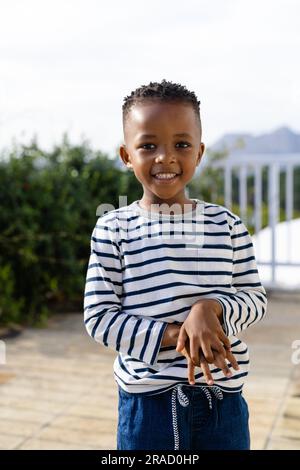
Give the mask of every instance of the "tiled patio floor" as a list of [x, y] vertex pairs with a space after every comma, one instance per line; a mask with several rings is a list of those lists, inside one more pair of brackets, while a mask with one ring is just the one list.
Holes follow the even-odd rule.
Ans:
[[[116, 449], [117, 387], [113, 377], [112, 364], [116, 353], [97, 344], [85, 333], [80, 313], [53, 317], [47, 329], [27, 329], [18, 337], [6, 341], [7, 355], [7, 364], [0, 367], [0, 449]], [[300, 449], [300, 365], [293, 365], [291, 360], [293, 340], [300, 339], [300, 323], [299, 300], [285, 296], [269, 297], [268, 314], [264, 321], [245, 332], [243, 336], [250, 348], [252, 367], [244, 391], [250, 407], [250, 421], [252, 440], [252, 449]]]

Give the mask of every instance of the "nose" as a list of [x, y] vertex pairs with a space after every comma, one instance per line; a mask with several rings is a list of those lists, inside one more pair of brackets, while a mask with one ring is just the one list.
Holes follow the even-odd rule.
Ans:
[[172, 150], [170, 150], [165, 147], [161, 147], [159, 153], [155, 159], [156, 162], [164, 162], [162, 161], [172, 162], [176, 160]]

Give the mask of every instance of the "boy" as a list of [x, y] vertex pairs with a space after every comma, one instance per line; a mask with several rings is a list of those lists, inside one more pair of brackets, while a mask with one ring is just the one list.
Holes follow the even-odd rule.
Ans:
[[[85, 325], [89, 334], [97, 341], [119, 352], [114, 364], [114, 372], [119, 391], [117, 446], [119, 450], [154, 450], [249, 449], [248, 406], [242, 394], [244, 377], [248, 374], [249, 360], [247, 345], [235, 337], [238, 333], [263, 318], [267, 307], [266, 293], [259, 279], [252, 243], [248, 231], [238, 216], [221, 206], [186, 197], [185, 187], [192, 178], [204, 152], [199, 106], [196, 95], [181, 85], [164, 80], [138, 88], [124, 99], [123, 114], [124, 145], [120, 146], [120, 155], [125, 165], [133, 172], [144, 188], [142, 199], [100, 216], [91, 237], [91, 253], [86, 282], [84, 310]], [[196, 242], [190, 240], [195, 230]]]

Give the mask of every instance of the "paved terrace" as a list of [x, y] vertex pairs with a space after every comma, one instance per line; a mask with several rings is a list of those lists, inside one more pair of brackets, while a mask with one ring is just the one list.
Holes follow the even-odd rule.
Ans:
[[[0, 449], [116, 449], [117, 401], [117, 387], [113, 377], [112, 366], [115, 355], [113, 351], [96, 344], [84, 331], [81, 314], [57, 315], [50, 320], [47, 329], [27, 329], [17, 338], [6, 340], [7, 354], [7, 364], [0, 366]], [[244, 390], [250, 409], [251, 421], [252, 449], [300, 449], [300, 365], [293, 365], [291, 359], [293, 351], [291, 344], [296, 339], [300, 340], [300, 327], [299, 296], [272, 294], [269, 298], [269, 307], [266, 319], [243, 334], [243, 339], [247, 341], [252, 359], [252, 369]]]

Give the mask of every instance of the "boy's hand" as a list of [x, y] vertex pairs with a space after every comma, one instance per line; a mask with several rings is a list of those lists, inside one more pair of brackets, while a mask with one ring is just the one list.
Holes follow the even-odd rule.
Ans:
[[[185, 356], [187, 360], [188, 370], [188, 380], [191, 386], [195, 384], [195, 366], [192, 361], [190, 356], [190, 352], [189, 341], [187, 340], [186, 344], [183, 350], [181, 350], [181, 354]], [[200, 366], [202, 370], [205, 379], [208, 385], [213, 385], [213, 378], [210, 371], [208, 363], [205, 358], [202, 352], [200, 350]]]
[[180, 351], [182, 355], [186, 357], [188, 368], [188, 380], [191, 386], [195, 384], [195, 366], [192, 361], [190, 356], [189, 341], [187, 341], [185, 347]]
[[[189, 340], [189, 351], [191, 360], [194, 366], [198, 366], [202, 367], [205, 376], [210, 377], [208, 380], [212, 380], [207, 362], [213, 363], [222, 370], [225, 376], [231, 377], [232, 375], [225, 360], [225, 358], [229, 361], [235, 370], [240, 370], [237, 362], [230, 350], [231, 345], [221, 326], [222, 308], [218, 301], [211, 299], [203, 299], [193, 305], [189, 315], [181, 327], [178, 338], [176, 351], [180, 352], [185, 348], [187, 340]], [[203, 351], [203, 357], [200, 356]]]
[[[179, 334], [182, 324], [179, 325], [175, 324], [168, 324], [165, 330], [161, 343], [161, 347], [176, 346]], [[187, 360], [188, 370], [188, 379], [190, 384], [193, 385], [195, 384], [195, 366], [192, 361], [190, 355], [189, 339], [187, 339], [185, 346], [180, 352], [185, 356]], [[204, 357], [203, 352], [200, 355], [200, 366], [202, 370], [207, 383], [211, 386], [213, 383], [213, 379], [207, 362]]]
[[161, 345], [161, 347], [176, 346], [179, 334], [180, 329], [182, 324], [179, 325], [175, 324], [169, 323], [166, 328], [163, 335]]

